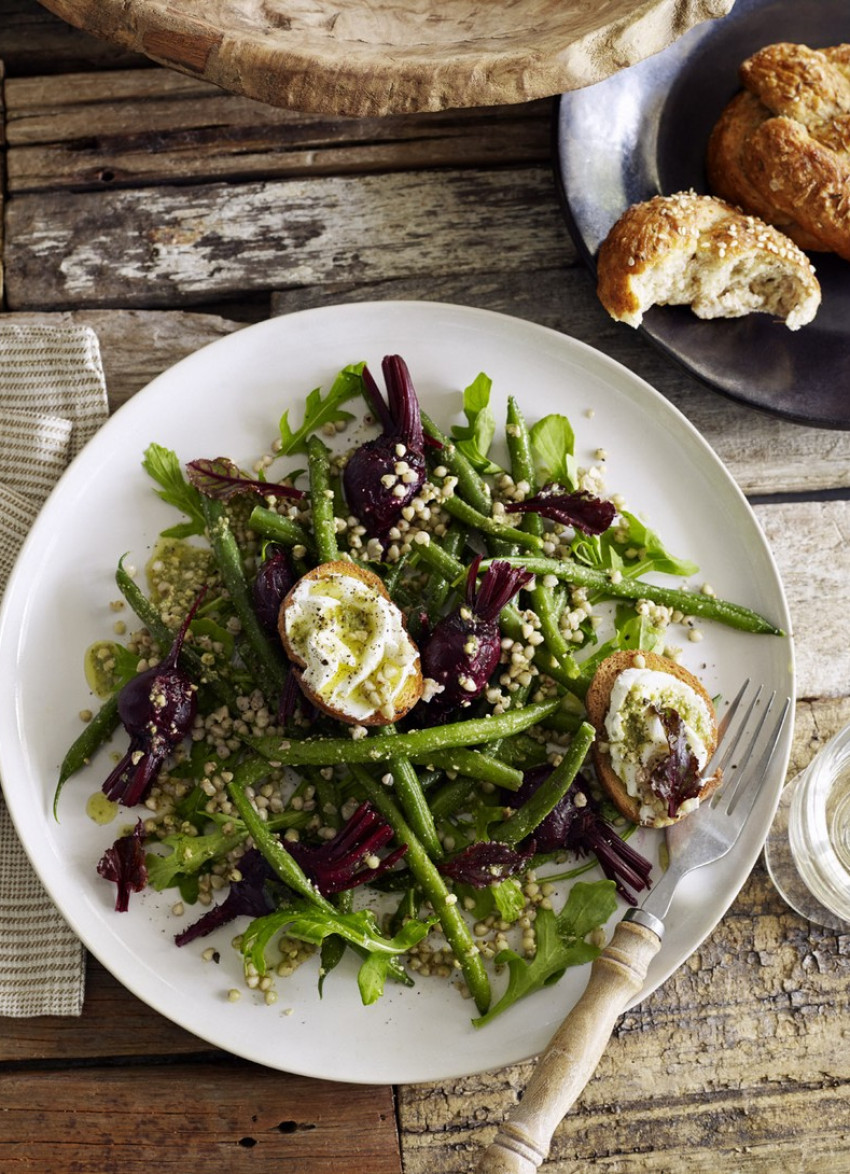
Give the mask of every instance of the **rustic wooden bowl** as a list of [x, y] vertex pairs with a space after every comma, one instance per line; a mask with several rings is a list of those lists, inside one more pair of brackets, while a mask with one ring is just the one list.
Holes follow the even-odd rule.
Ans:
[[694, 25], [730, 12], [735, 0], [201, 0], [40, 0], [43, 6], [71, 24], [176, 69], [270, 104], [309, 112], [367, 116], [513, 103], [549, 96], [590, 85], [664, 48]]

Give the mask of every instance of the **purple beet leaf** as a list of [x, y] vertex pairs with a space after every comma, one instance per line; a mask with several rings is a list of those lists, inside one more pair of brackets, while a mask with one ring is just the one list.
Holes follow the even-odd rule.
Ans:
[[304, 492], [290, 485], [271, 483], [246, 477], [234, 462], [224, 456], [212, 459], [198, 459], [190, 462], [186, 465], [189, 482], [204, 496], [222, 501], [226, 501], [238, 494], [249, 492], [266, 496], [271, 495], [293, 499], [304, 498]]
[[669, 818], [674, 818], [682, 804], [689, 799], [698, 797], [703, 786], [698, 761], [688, 745], [685, 724], [676, 710], [669, 708], [656, 711], [664, 729], [667, 740], [669, 752], [652, 770], [650, 778], [650, 788], [666, 805]]
[[182, 946], [210, 933], [240, 916], [261, 917], [275, 909], [275, 903], [268, 890], [275, 880], [275, 874], [261, 853], [254, 847], [243, 853], [238, 865], [241, 879], [230, 883], [228, 894], [222, 902], [210, 908], [194, 923], [175, 936], [176, 945]]
[[147, 871], [142, 844], [144, 840], [144, 826], [142, 821], [138, 820], [133, 831], [115, 840], [112, 846], [106, 850], [97, 865], [97, 873], [106, 880], [114, 882], [117, 887], [115, 905], [115, 910], [121, 912], [128, 911], [130, 894], [143, 890], [147, 882]]
[[536, 850], [534, 842], [530, 841], [524, 848], [518, 849], [506, 844], [494, 842], [475, 842], [439, 865], [439, 871], [453, 880], [478, 888], [483, 888], [523, 871], [527, 868]]
[[555, 483], [546, 486], [537, 494], [520, 502], [512, 502], [506, 507], [512, 513], [532, 512], [550, 520], [592, 535], [600, 534], [609, 528], [616, 514], [614, 503], [596, 497], [586, 491], [565, 492]]

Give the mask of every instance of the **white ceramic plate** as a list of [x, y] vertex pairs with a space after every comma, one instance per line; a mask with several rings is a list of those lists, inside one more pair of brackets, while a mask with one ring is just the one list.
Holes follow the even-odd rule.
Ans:
[[[305, 392], [328, 383], [344, 364], [365, 358], [374, 370], [387, 352], [405, 356], [427, 411], [447, 428], [460, 406], [460, 391], [483, 369], [494, 379], [494, 404], [515, 393], [530, 420], [557, 409], [575, 424], [578, 462], [591, 465], [599, 447], [608, 453], [608, 490], [622, 493], [677, 553], [695, 559], [718, 594], [758, 609], [788, 630], [788, 613], [777, 571], [750, 509], [717, 458], [690, 424], [655, 391], [614, 361], [557, 332], [498, 314], [448, 305], [405, 302], [333, 306], [271, 320], [220, 340], [166, 371], [113, 416], [65, 474], [32, 530], [7, 589], [0, 625], [0, 767], [7, 801], [24, 844], [50, 895], [86, 945], [128, 989], [181, 1026], [227, 1051], [273, 1068], [349, 1082], [400, 1083], [443, 1079], [517, 1062], [538, 1052], [583, 988], [587, 970], [571, 971], [558, 985], [519, 1004], [483, 1031], [471, 1028], [471, 1006], [441, 979], [421, 979], [413, 989], [393, 987], [371, 1008], [361, 1006], [351, 970], [341, 965], [317, 997], [315, 968], [308, 964], [278, 986], [279, 1002], [269, 1007], [249, 991], [235, 1004], [227, 1003], [226, 990], [241, 985], [239, 959], [229, 944], [234, 929], [180, 950], [171, 936], [195, 917], [173, 918], [169, 894], [135, 896], [126, 915], [113, 913], [114, 887], [97, 877], [94, 864], [127, 819], [99, 828], [83, 811], [109, 769], [106, 752], [65, 785], [57, 824], [50, 810], [59, 763], [80, 727], [78, 711], [90, 703], [81, 661], [88, 642], [108, 634], [115, 562], [125, 550], [141, 566], [161, 529], [175, 520], [140, 467], [141, 454], [151, 440], [174, 448], [182, 460], [226, 454], [244, 463], [267, 449], [285, 406], [299, 419]], [[731, 903], [756, 860], [775, 809], [790, 747], [790, 729], [744, 837], [727, 858], [679, 888], [666, 937], [648, 978], [652, 989], [694, 952]], [[703, 643], [685, 643], [685, 661], [715, 693], [731, 695], [744, 671], [784, 695], [793, 692], [792, 648], [787, 639], [746, 635], [706, 623]], [[202, 963], [200, 953], [211, 940], [221, 949], [221, 963]], [[647, 849], [655, 834], [639, 833], [636, 843]]]

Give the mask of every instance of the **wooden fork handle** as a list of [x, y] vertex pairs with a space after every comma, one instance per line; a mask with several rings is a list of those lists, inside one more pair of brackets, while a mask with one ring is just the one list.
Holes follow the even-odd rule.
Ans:
[[649, 964], [660, 948], [660, 936], [637, 921], [623, 920], [619, 923], [610, 942], [593, 963], [587, 988], [540, 1057], [521, 1101], [500, 1128], [493, 1142], [484, 1152], [476, 1168], [476, 1174], [534, 1174], [547, 1156], [555, 1129], [593, 1074], [606, 1047], [617, 1019], [631, 998], [642, 989]]

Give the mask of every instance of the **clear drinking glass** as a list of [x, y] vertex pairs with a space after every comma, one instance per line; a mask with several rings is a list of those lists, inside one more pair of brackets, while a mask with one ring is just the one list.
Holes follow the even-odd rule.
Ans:
[[788, 904], [803, 916], [817, 924], [844, 931], [850, 930], [850, 729], [849, 725], [831, 739], [804, 771], [785, 787], [765, 849], [765, 860], [773, 883]]

